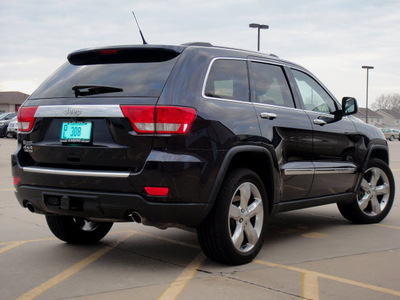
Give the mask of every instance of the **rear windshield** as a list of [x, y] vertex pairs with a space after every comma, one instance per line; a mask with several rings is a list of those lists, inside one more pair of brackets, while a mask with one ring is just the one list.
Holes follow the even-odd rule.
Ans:
[[[58, 98], [65, 97], [76, 97], [76, 87], [90, 86], [108, 87], [107, 93], [102, 92], [83, 96], [88, 97], [105, 97], [109, 96], [118, 97], [159, 97], [175, 63], [176, 63], [177, 57], [165, 61], [147, 62], [110, 63], [102, 64], [73, 65], [68, 62], [66, 63], [43, 83], [32, 95], [30, 99]], [[114, 91], [109, 88], [110, 87], [114, 88]]]

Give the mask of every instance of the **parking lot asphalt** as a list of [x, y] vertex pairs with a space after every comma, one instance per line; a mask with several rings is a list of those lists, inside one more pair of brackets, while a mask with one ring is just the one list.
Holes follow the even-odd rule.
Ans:
[[[99, 244], [80, 246], [66, 244], [55, 238], [47, 227], [44, 216], [30, 213], [27, 209], [20, 207], [14, 195], [10, 166], [10, 155], [16, 147], [16, 139], [0, 139], [0, 299], [188, 299], [396, 299], [400, 299], [400, 204], [398, 191], [391, 213], [382, 223], [371, 225], [354, 225], [343, 219], [335, 204], [279, 214], [270, 219], [266, 241], [259, 255], [252, 263], [241, 266], [228, 266], [215, 263], [205, 258], [199, 247], [196, 234], [178, 229], [161, 230], [133, 223], [117, 223], [106, 237]], [[396, 184], [400, 189], [400, 141], [392, 141], [390, 145], [391, 167], [395, 177]]]

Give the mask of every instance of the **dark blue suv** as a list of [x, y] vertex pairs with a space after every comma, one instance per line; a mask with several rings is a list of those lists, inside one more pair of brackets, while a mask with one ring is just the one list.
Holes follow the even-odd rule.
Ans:
[[393, 176], [389, 167], [388, 147], [382, 132], [352, 116], [357, 110], [356, 100], [345, 96], [340, 104], [319, 80], [303, 67], [273, 56], [249, 51], [218, 47], [203, 43], [176, 46], [156, 45], [121, 46], [81, 50], [68, 54], [68, 61], [27, 99], [18, 112], [18, 148], [12, 156], [12, 169], [18, 202], [32, 212], [44, 214], [51, 231], [60, 239], [69, 243], [94, 243], [105, 236], [114, 222], [137, 222], [162, 228], [173, 226], [196, 229], [201, 247], [209, 258], [223, 263], [240, 264], [250, 262], [262, 248], [268, 217], [279, 212], [332, 203], [336, 203], [344, 217], [355, 223], [375, 223], [385, 218], [392, 206], [395, 192]]

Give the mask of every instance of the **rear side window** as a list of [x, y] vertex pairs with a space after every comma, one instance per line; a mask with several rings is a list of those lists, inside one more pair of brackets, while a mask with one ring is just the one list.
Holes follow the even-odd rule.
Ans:
[[253, 93], [255, 101], [260, 103], [274, 105], [289, 107], [294, 107], [294, 103], [293, 99], [288, 83], [281, 67], [279, 66], [256, 62], [251, 62], [251, 80], [253, 87]]
[[101, 87], [95, 94], [82, 92], [80, 95], [86, 96], [99, 97], [109, 96], [118, 97], [159, 97], [170, 74], [177, 60], [177, 55], [174, 57], [168, 57], [154, 61], [149, 61], [145, 59], [135, 61], [129, 60], [125, 60], [125, 58], [95, 62], [88, 60], [86, 65], [84, 60], [76, 64], [66, 63], [42, 84], [33, 94], [30, 99], [49, 98], [72, 97], [76, 96], [76, 87]]
[[207, 78], [204, 95], [208, 97], [228, 99], [232, 100], [249, 101], [249, 84], [247, 66], [247, 62], [243, 60], [221, 59], [217, 59], [212, 65]]

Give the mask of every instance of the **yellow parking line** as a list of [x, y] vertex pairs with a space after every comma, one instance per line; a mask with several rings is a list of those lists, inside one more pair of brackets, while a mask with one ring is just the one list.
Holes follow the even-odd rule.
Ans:
[[[319, 277], [347, 284], [364, 288], [383, 293], [400, 297], [400, 291], [393, 290], [360, 282], [347, 279], [322, 273], [316, 272], [301, 268], [273, 263], [260, 260], [256, 260], [253, 262], [271, 267], [276, 267], [294, 271], [307, 274], [309, 273], [313, 276]], [[302, 290], [304, 290], [305, 286], [302, 286]]]
[[12, 243], [7, 246], [0, 248], [0, 254], [2, 254], [8, 251], [17, 247], [26, 243], [25, 241], [17, 241]]
[[161, 295], [157, 300], [172, 300], [176, 299], [185, 288], [188, 282], [195, 276], [205, 259], [206, 258], [203, 253], [200, 253], [184, 270], [170, 285]]
[[398, 226], [389, 225], [379, 224], [375, 224], [373, 225], [383, 227], [395, 229], [400, 229], [400, 227]]
[[45, 282], [31, 290], [17, 299], [18, 300], [27, 300], [34, 299], [45, 292], [54, 287], [63, 281], [67, 279], [98, 259], [103, 256], [116, 247], [121, 243], [131, 237], [136, 232], [132, 232], [124, 236], [111, 245], [110, 246], [106, 246], [74, 265]]
[[16, 189], [0, 189], [0, 191], [13, 191]]
[[27, 243], [34, 242], [38, 242], [51, 240], [55, 240], [55, 238], [48, 238], [44, 239], [27, 240], [8, 242], [4, 242], [0, 243], [0, 245], [8, 245], [1, 248], [0, 249], [0, 254], [2, 254], [19, 246], [23, 245]]
[[302, 299], [308, 299], [319, 300], [319, 295], [318, 278], [317, 274], [313, 272], [305, 272], [307, 273], [302, 273], [302, 291], [301, 295]]

